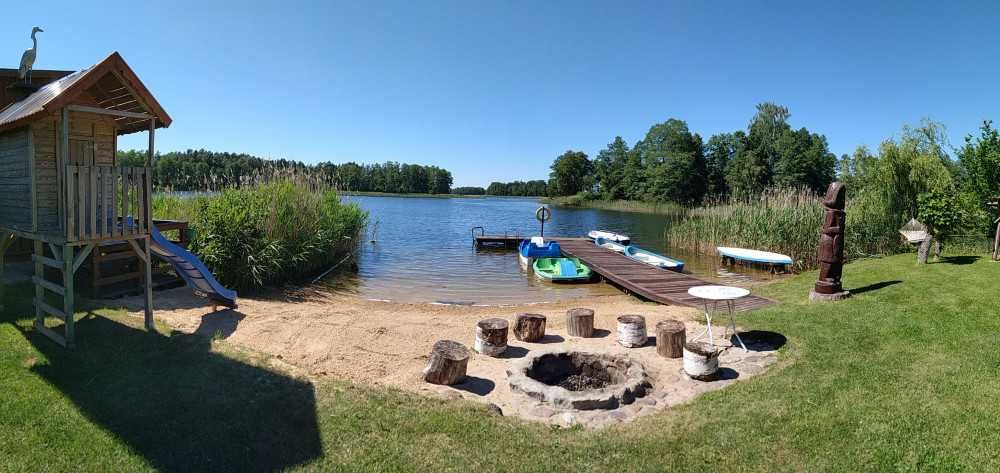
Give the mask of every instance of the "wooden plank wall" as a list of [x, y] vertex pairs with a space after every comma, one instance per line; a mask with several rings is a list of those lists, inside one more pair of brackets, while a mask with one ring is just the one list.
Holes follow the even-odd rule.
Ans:
[[[66, 183], [61, 183], [57, 170], [57, 154], [59, 127], [59, 119], [55, 116], [32, 123], [35, 153], [36, 192], [38, 203], [38, 214], [39, 232], [48, 233], [59, 233], [63, 227], [59, 212], [60, 186]], [[115, 164], [115, 126], [113, 118], [87, 113], [71, 112], [70, 117], [70, 142], [78, 144], [85, 142], [92, 143], [93, 149], [87, 155], [93, 157], [94, 164], [101, 166], [111, 166]]]
[[23, 231], [32, 231], [29, 153], [30, 142], [28, 129], [24, 128], [7, 132], [0, 134], [0, 227]]

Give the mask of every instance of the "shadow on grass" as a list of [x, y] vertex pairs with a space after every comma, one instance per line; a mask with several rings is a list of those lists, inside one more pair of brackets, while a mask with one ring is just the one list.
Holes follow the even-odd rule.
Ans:
[[900, 280], [891, 280], [889, 281], [884, 281], [853, 289], [849, 289], [850, 295], [857, 295], [877, 290], [904, 282]]
[[937, 262], [940, 263], [958, 265], [966, 265], [973, 264], [978, 261], [982, 257], [973, 255], [966, 255], [962, 256], [944, 256]]
[[22, 328], [23, 335], [48, 359], [48, 363], [34, 366], [32, 370], [69, 398], [85, 416], [120, 439], [159, 471], [275, 471], [285, 469], [321, 457], [322, 448], [317, 421], [314, 388], [310, 383], [211, 352], [210, 338], [198, 335], [149, 333], [100, 316], [89, 316], [77, 322], [77, 348], [72, 351], [65, 350], [32, 330]]

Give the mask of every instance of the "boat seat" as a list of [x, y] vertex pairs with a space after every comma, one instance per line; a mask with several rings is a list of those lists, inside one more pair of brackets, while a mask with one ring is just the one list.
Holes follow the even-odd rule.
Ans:
[[576, 266], [571, 260], [565, 259], [560, 259], [559, 262], [560, 275], [565, 276], [573, 276], [577, 274]]

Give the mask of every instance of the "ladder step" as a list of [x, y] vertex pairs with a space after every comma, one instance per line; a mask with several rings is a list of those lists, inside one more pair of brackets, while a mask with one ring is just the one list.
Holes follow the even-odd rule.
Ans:
[[33, 262], [42, 264], [49, 267], [59, 270], [63, 270], [63, 266], [61, 262], [54, 259], [38, 255], [32, 255]]
[[36, 276], [32, 276], [32, 282], [37, 285], [41, 286], [46, 289], [50, 291], [59, 295], [65, 295], [65, 290], [63, 287], [49, 281], [41, 279]]
[[59, 318], [64, 321], [66, 320], [66, 314], [61, 310], [55, 308], [43, 301], [36, 298], [34, 301], [37, 307], [38, 307], [48, 314]]
[[35, 329], [45, 336], [51, 339], [60, 345], [66, 348], [67, 344], [65, 338], [61, 335], [50, 329], [46, 327], [36, 320], [34, 327]]

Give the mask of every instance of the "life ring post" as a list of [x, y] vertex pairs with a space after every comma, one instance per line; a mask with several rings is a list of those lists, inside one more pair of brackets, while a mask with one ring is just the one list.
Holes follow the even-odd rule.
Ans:
[[540, 221], [541, 227], [540, 232], [540, 236], [544, 237], [544, 226], [545, 222], [551, 219], [552, 213], [551, 209], [545, 206], [542, 206], [536, 209], [535, 216], [536, 220]]

